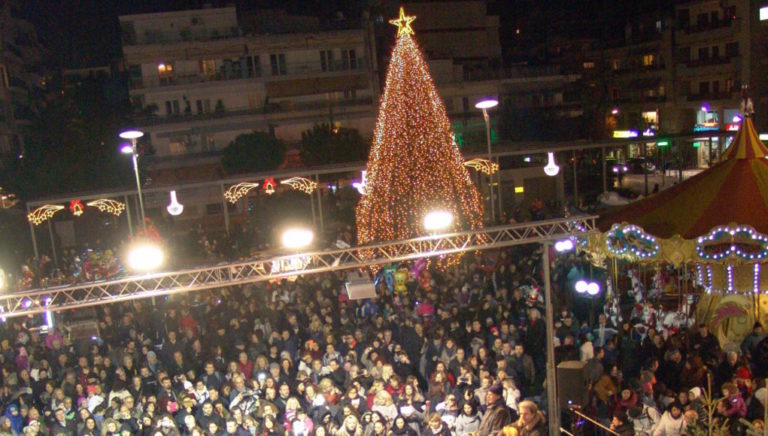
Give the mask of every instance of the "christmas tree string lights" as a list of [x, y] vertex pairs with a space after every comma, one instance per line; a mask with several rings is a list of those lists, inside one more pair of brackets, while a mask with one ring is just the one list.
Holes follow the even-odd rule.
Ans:
[[401, 7], [400, 18], [390, 22], [398, 26], [398, 37], [392, 53], [373, 137], [373, 142], [366, 170], [366, 195], [361, 197], [356, 213], [359, 244], [381, 241], [406, 239], [424, 235], [424, 218], [429, 211], [442, 210], [453, 213], [453, 224], [445, 232], [482, 228], [483, 208], [480, 195], [473, 183], [457, 146], [453, 140], [451, 126], [441, 99], [437, 92], [424, 59], [414, 38], [410, 24], [416, 17], [407, 17]]

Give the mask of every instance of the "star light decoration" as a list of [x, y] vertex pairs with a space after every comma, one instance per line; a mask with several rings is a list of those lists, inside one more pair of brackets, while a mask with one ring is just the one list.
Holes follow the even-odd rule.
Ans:
[[86, 203], [87, 206], [99, 208], [97, 209], [102, 212], [106, 212], [112, 214], [116, 216], [120, 216], [125, 209], [125, 204], [121, 202], [115, 200], [109, 199], [98, 199]]
[[35, 225], [39, 225], [47, 220], [51, 218], [58, 212], [64, 209], [66, 207], [59, 205], [44, 205], [31, 212], [27, 215], [28, 221]]
[[280, 184], [288, 185], [295, 189], [303, 192], [307, 194], [312, 194], [319, 184], [309, 179], [301, 177], [293, 177], [282, 181], [281, 180]]
[[231, 186], [225, 191], [224, 196], [230, 203], [235, 204], [238, 200], [244, 196], [251, 190], [258, 187], [260, 183], [247, 182], [243, 182]]
[[465, 162], [464, 165], [486, 174], [491, 175], [497, 172], [499, 168], [498, 164], [482, 158], [477, 158]]
[[406, 16], [402, 5], [399, 10], [399, 18], [395, 19], [389, 20], [389, 23], [398, 27], [397, 37], [404, 35], [414, 35], [414, 31], [411, 27], [411, 23], [417, 18], [414, 16]]

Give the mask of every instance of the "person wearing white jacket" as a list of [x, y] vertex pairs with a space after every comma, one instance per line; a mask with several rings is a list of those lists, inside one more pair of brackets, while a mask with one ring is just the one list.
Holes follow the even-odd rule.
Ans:
[[676, 436], [684, 433], [686, 426], [683, 418], [682, 407], [679, 403], [675, 402], [670, 405], [668, 410], [664, 413], [654, 429], [653, 436]]

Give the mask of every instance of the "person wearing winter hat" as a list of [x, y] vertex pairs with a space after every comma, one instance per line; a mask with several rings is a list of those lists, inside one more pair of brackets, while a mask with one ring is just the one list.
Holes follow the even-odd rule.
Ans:
[[491, 385], [486, 394], [486, 410], [481, 420], [478, 430], [479, 436], [495, 435], [507, 425], [513, 423], [517, 417], [515, 413], [507, 406], [503, 400], [503, 384], [498, 381]]
[[614, 411], [612, 419], [610, 429], [620, 436], [633, 436], [635, 433], [633, 426], [629, 421], [626, 412], [622, 411]]

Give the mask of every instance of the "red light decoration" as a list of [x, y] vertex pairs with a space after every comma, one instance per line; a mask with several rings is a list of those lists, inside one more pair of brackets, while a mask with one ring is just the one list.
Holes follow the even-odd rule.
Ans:
[[266, 178], [263, 184], [263, 189], [266, 194], [271, 195], [275, 193], [276, 183], [274, 179], [275, 178]]
[[84, 206], [80, 199], [76, 199], [71, 201], [69, 207], [70, 210], [74, 216], [78, 216], [78, 217], [82, 215], [84, 211]]

